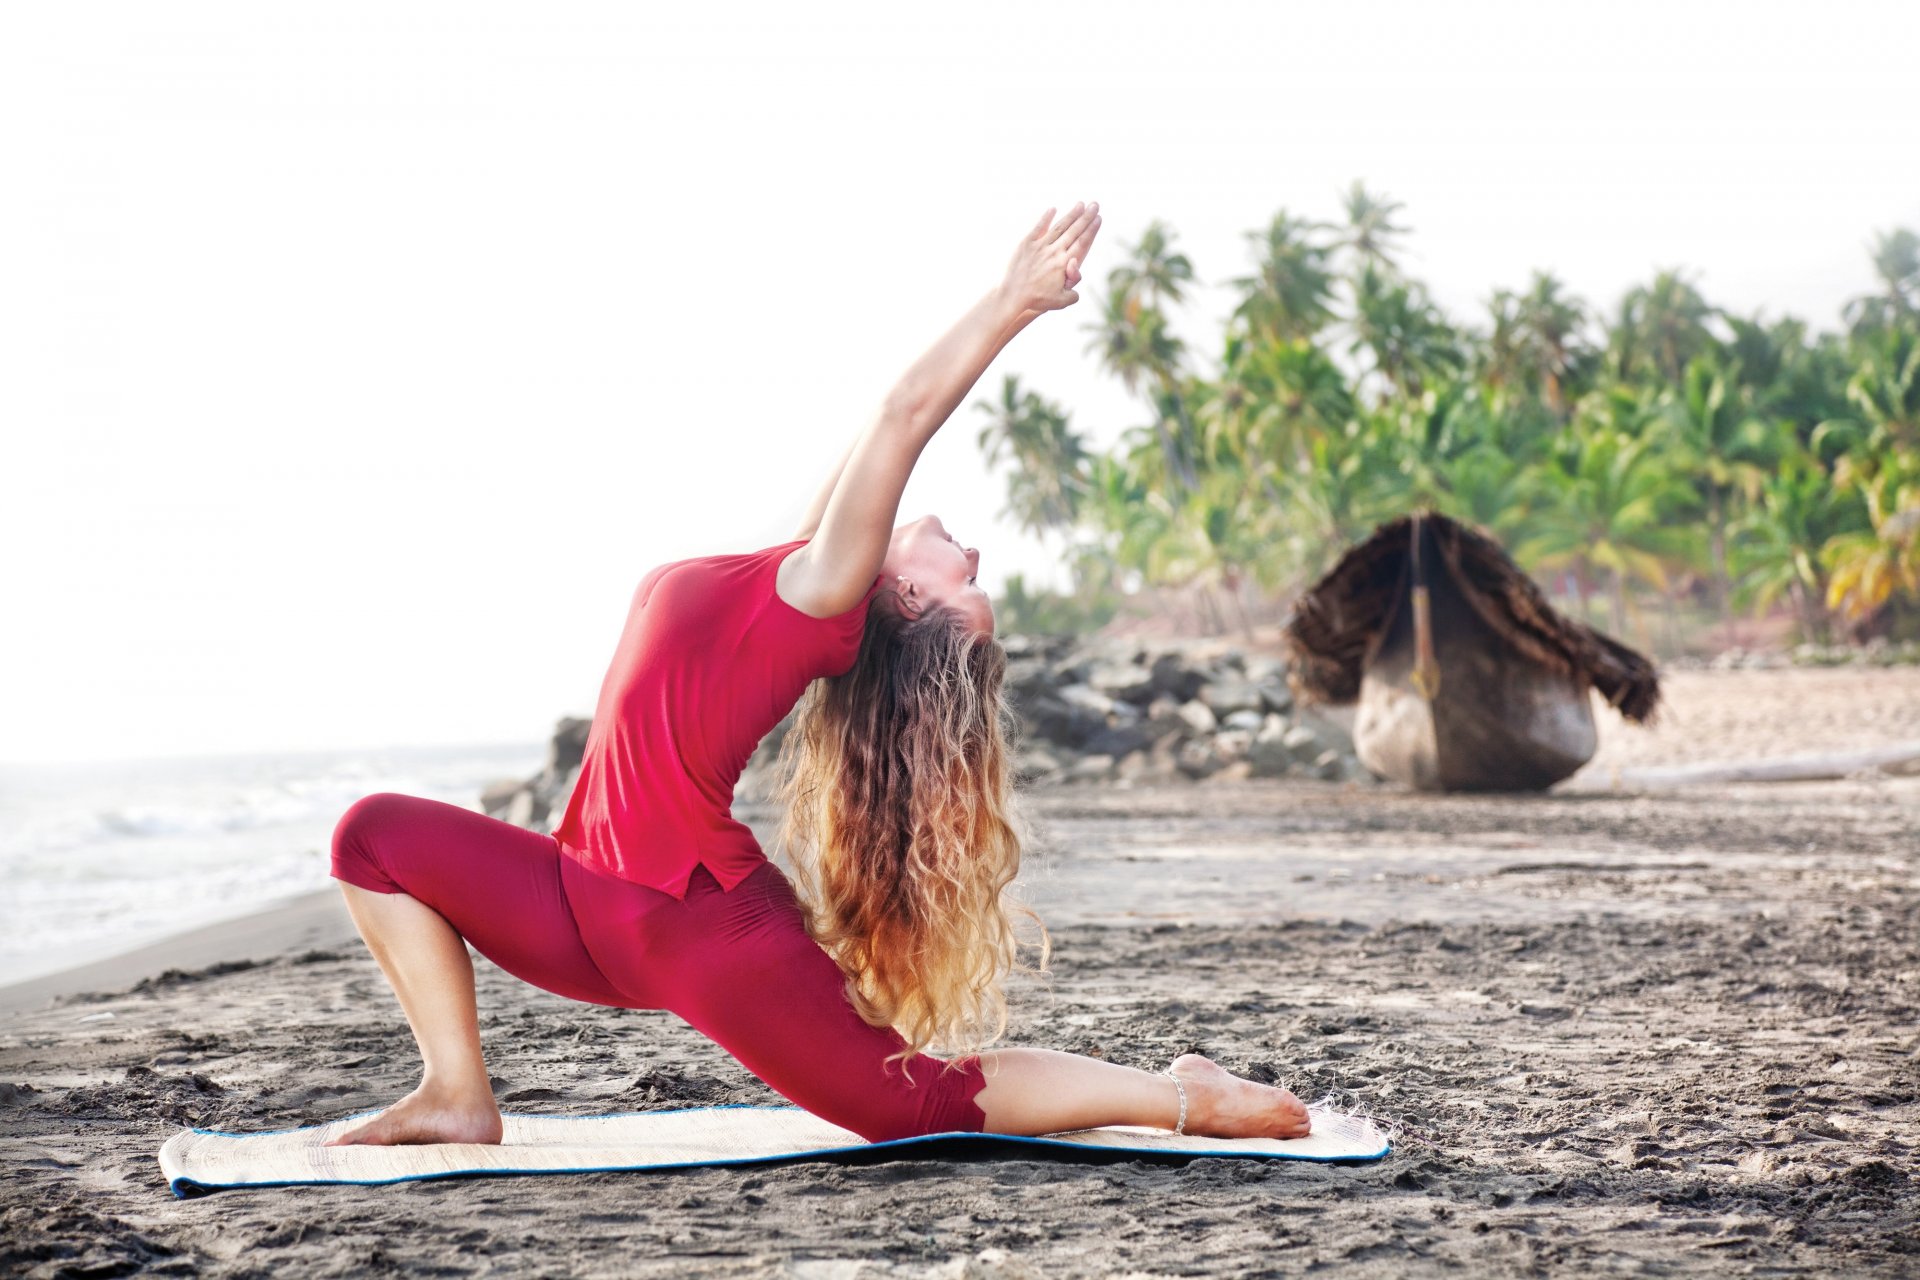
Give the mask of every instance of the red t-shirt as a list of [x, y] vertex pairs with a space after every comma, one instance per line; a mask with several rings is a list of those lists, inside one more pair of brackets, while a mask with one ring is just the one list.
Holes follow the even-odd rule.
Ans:
[[812, 680], [848, 671], [858, 651], [868, 605], [884, 579], [878, 576], [858, 606], [831, 618], [812, 618], [778, 597], [775, 583], [779, 563], [806, 539], [749, 553], [708, 556], [672, 562], [650, 570], [637, 587], [618, 646], [600, 692], [579, 776], [555, 836], [578, 859], [616, 876], [684, 898], [694, 866], [701, 864], [729, 891], [767, 859], [749, 827], [730, 816], [734, 785], [759, 741], [789, 712]]

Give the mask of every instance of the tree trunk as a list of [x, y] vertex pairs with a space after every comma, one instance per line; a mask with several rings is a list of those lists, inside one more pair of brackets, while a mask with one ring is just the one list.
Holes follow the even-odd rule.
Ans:
[[1734, 639], [1734, 620], [1731, 607], [1730, 580], [1727, 562], [1725, 529], [1724, 494], [1716, 484], [1709, 488], [1710, 543], [1716, 605], [1729, 641]]
[[1238, 572], [1230, 572], [1226, 578], [1227, 591], [1236, 611], [1244, 637], [1250, 646], [1257, 642], [1252, 622], [1244, 603], [1241, 580]]

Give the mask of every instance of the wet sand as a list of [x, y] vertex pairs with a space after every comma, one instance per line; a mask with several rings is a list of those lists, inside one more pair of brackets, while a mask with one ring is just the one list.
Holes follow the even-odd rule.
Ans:
[[[1376, 1166], [1331, 1167], [1218, 1160], [1093, 1165], [1022, 1157], [232, 1191], [176, 1202], [159, 1175], [154, 1149], [180, 1123], [239, 1130], [318, 1123], [386, 1103], [414, 1084], [418, 1058], [384, 982], [332, 895], [321, 893], [245, 939], [201, 934], [192, 961], [164, 972], [164, 954], [34, 993], [0, 993], [0, 1098], [8, 1176], [0, 1196], [0, 1273], [42, 1276], [141, 1274], [782, 1275], [805, 1277], [1148, 1275], [1912, 1274], [1920, 1271], [1920, 1017], [1920, 778], [1615, 793], [1604, 784], [1609, 751], [1647, 763], [1797, 752], [1807, 732], [1837, 732], [1836, 748], [1920, 736], [1920, 672], [1694, 674], [1674, 683], [1675, 715], [1637, 743], [1614, 731], [1581, 788], [1536, 798], [1427, 797], [1374, 788], [1251, 782], [1133, 790], [1066, 788], [1028, 798], [1035, 834], [1022, 884], [1054, 932], [1052, 973], [1015, 981], [1010, 1042], [1064, 1048], [1156, 1070], [1181, 1052], [1204, 1051], [1235, 1070], [1365, 1109], [1397, 1127], [1397, 1152]], [[672, 1015], [587, 1007], [539, 992], [478, 961], [483, 1030], [503, 1107], [559, 1114], [781, 1100]]]

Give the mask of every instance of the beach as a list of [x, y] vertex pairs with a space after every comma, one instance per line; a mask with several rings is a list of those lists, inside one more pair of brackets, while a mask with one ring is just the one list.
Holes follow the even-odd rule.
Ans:
[[[1836, 781], [1633, 789], [1615, 781], [1631, 768], [1872, 748], [1920, 738], [1920, 668], [1673, 672], [1664, 717], [1649, 731], [1604, 721], [1600, 755], [1549, 796], [1425, 796], [1379, 786], [1260, 779], [1148, 785], [1061, 785], [1025, 796], [1032, 834], [1019, 888], [1052, 930], [1051, 972], [1012, 981], [1009, 1044], [1062, 1048], [1157, 1071], [1184, 1051], [1374, 1116], [1394, 1130], [1395, 1151], [1380, 1163], [1347, 1167], [1221, 1159], [1093, 1164], [1017, 1155], [227, 1191], [176, 1201], [153, 1153], [182, 1124], [244, 1132], [322, 1123], [393, 1101], [417, 1082], [418, 1057], [394, 999], [328, 883], [275, 908], [0, 991], [0, 1100], [8, 1177], [0, 1194], [0, 1271], [13, 1276], [450, 1274], [455, 1275], [938, 1277], [1253, 1275], [1908, 1275], [1920, 1270], [1920, 777], [1865, 774]], [[531, 988], [476, 957], [483, 1037], [501, 1106], [515, 1112], [578, 1114], [782, 1100], [672, 1014], [579, 1005]], [[772, 813], [741, 812], [767, 839]]]

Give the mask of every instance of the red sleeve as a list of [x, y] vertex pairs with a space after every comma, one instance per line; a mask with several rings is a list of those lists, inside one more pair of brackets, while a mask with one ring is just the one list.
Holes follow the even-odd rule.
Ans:
[[765, 598], [760, 621], [766, 636], [788, 663], [799, 664], [798, 674], [808, 679], [823, 675], [838, 675], [850, 667], [858, 652], [869, 604], [884, 580], [878, 575], [863, 598], [849, 610], [823, 619], [805, 613], [778, 596], [777, 570], [787, 555], [807, 542], [796, 540], [768, 549], [764, 583]]

